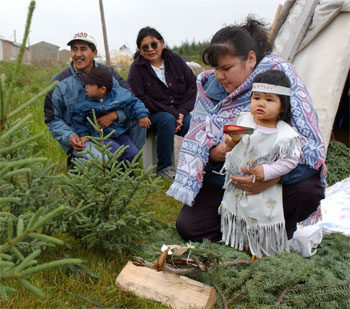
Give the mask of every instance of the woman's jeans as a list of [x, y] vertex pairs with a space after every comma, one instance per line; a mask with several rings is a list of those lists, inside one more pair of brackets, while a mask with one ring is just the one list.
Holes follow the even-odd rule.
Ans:
[[187, 132], [189, 128], [191, 118], [191, 114], [187, 114], [184, 118], [183, 123], [181, 130], [175, 133], [176, 124], [176, 120], [174, 116], [170, 113], [166, 112], [156, 112], [158, 113], [151, 114], [149, 118], [150, 118], [152, 124], [149, 130], [155, 131], [157, 136], [157, 153], [158, 161], [156, 170], [158, 171], [172, 165], [172, 157], [174, 145], [174, 135], [184, 136]]

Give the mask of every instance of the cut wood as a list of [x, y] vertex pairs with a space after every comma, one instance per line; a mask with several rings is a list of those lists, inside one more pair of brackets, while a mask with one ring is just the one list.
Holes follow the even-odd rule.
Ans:
[[117, 277], [116, 282], [116, 286], [124, 290], [132, 292], [138, 296], [149, 298], [165, 304], [169, 305], [173, 308], [212, 308], [217, 301], [217, 294], [215, 288], [189, 278], [162, 271], [158, 271], [146, 267], [136, 266], [130, 260]]

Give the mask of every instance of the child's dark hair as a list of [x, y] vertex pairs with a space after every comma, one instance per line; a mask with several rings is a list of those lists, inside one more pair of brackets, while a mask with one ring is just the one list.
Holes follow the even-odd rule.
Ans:
[[110, 92], [112, 89], [112, 87], [108, 86], [103, 86], [97, 85], [98, 89], [99, 88], [105, 87], [106, 89], [106, 93]]
[[108, 67], [104, 66], [101, 65], [94, 68], [87, 74], [82, 74], [78, 77], [86, 84], [97, 85], [98, 87], [99, 88], [104, 87], [106, 88], [106, 92], [110, 92], [112, 90], [113, 86], [113, 79], [112, 74], [109, 69]]
[[[277, 70], [269, 70], [255, 76], [253, 83], [264, 83], [273, 85], [286, 87], [290, 88], [291, 86], [290, 80], [288, 78], [285, 74], [284, 72]], [[291, 114], [290, 97], [285, 95], [278, 95], [281, 101], [282, 109], [278, 119], [286, 122], [289, 123], [291, 119]]]

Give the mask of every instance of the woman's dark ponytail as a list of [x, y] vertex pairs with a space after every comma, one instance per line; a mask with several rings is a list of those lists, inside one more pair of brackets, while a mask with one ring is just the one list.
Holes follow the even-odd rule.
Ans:
[[255, 19], [251, 16], [248, 16], [245, 25], [243, 25], [243, 28], [246, 29], [255, 40], [257, 44], [257, 50], [255, 51], [257, 55], [258, 63], [265, 56], [271, 53], [273, 48], [273, 47], [269, 40], [267, 27], [261, 22]]
[[211, 41], [209, 46], [205, 49], [202, 55], [202, 59], [204, 63], [213, 67], [217, 67], [217, 57], [224, 55], [230, 55], [234, 57], [240, 57], [243, 61], [247, 60], [250, 51], [256, 52], [257, 64], [267, 55], [271, 53], [272, 49], [272, 45], [269, 41], [268, 34], [268, 30], [264, 24], [250, 16], [248, 16], [245, 23], [242, 25], [233, 25], [225, 27], [216, 32]]

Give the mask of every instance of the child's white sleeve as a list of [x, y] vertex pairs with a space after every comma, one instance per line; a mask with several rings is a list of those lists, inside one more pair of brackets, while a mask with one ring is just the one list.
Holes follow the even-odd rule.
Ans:
[[286, 174], [287, 174], [297, 166], [299, 162], [299, 159], [295, 157], [283, 157], [274, 162], [270, 164], [263, 164], [262, 166], [264, 170], [264, 181], [277, 178]]

